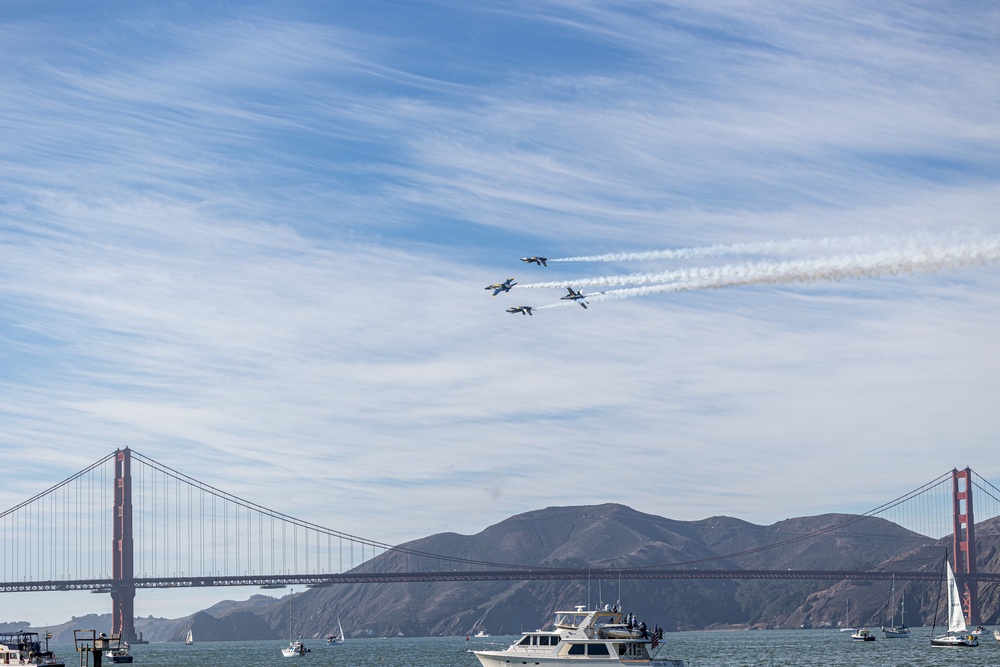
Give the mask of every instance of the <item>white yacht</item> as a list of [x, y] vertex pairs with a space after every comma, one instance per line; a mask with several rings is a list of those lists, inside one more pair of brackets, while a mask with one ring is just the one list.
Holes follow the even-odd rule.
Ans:
[[851, 636], [852, 640], [861, 641], [875, 641], [876, 637], [869, 628], [865, 627], [861, 628], [857, 628]]
[[56, 659], [53, 653], [48, 649], [48, 640], [52, 637], [50, 633], [46, 632], [44, 649], [37, 632], [22, 631], [0, 633], [0, 664], [7, 665], [20, 665], [34, 667], [64, 667], [64, 663]]
[[510, 667], [515, 664], [529, 664], [540, 667], [556, 667], [584, 662], [589, 667], [684, 667], [684, 660], [658, 658], [662, 635], [662, 629], [648, 629], [644, 623], [636, 622], [633, 615], [623, 613], [618, 606], [608, 606], [600, 610], [589, 610], [580, 605], [573, 611], [558, 611], [555, 615], [555, 626], [553, 630], [538, 630], [524, 633], [518, 641], [503, 650], [471, 650], [484, 667]]

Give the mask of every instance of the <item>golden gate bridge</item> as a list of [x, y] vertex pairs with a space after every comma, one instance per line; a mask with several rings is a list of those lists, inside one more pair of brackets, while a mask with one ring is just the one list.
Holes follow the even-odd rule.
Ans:
[[705, 564], [751, 557], [761, 551], [786, 547], [830, 533], [844, 532], [865, 519], [881, 518], [933, 539], [951, 535], [949, 545], [968, 623], [979, 624], [978, 584], [1000, 582], [1000, 573], [978, 571], [972, 490], [977, 490], [978, 517], [981, 522], [1000, 515], [1000, 488], [974, 477], [971, 468], [955, 469], [863, 515], [847, 515], [823, 529], [801, 533], [771, 544], [707, 559], [639, 568], [563, 568], [532, 564], [498, 563], [427, 552], [401, 545], [394, 545], [330, 529], [234, 496], [126, 448], [117, 450], [74, 475], [0, 514], [0, 539], [3, 558], [0, 568], [0, 592], [89, 590], [109, 594], [112, 600], [112, 633], [134, 642], [134, 600], [137, 589], [230, 586], [284, 587], [289, 585], [324, 586], [340, 584], [440, 581], [631, 579], [783, 579], [939, 581], [940, 570], [900, 571], [723, 569]]

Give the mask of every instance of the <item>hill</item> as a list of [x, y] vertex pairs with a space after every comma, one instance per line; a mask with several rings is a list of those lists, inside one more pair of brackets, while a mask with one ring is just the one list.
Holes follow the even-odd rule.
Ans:
[[[780, 627], [837, 626], [845, 622], [846, 599], [851, 598], [852, 621], [879, 625], [888, 618], [889, 582], [721, 580], [574, 581], [397, 583], [336, 586], [295, 592], [296, 629], [307, 637], [323, 637], [335, 627], [339, 616], [349, 636], [395, 636], [460, 635], [482, 628], [494, 634], [512, 634], [547, 623], [555, 609], [620, 600], [639, 616], [670, 630], [734, 626]], [[838, 514], [793, 518], [764, 527], [724, 516], [688, 522], [642, 513], [620, 504], [577, 507], [552, 507], [511, 517], [474, 535], [440, 533], [402, 545], [411, 549], [474, 560], [523, 565], [608, 568], [685, 564], [685, 568], [726, 569], [885, 569], [937, 571], [949, 540], [936, 541], [877, 518]], [[287, 630], [287, 594], [280, 598], [259, 594], [244, 602], [225, 601], [185, 619], [137, 619], [137, 628], [150, 641], [181, 641], [189, 625], [200, 639], [282, 638]], [[897, 582], [896, 594], [904, 599], [908, 624], [932, 624], [938, 586], [915, 582]], [[987, 571], [1000, 571], [1000, 518], [978, 525], [979, 567]], [[994, 617], [1000, 604], [996, 587], [984, 588], [980, 601], [985, 619]]]
[[[895, 585], [895, 598], [906, 612], [906, 623], [910, 625], [940, 626], [944, 620], [945, 609], [940, 608], [942, 585], [917, 582], [837, 582], [829, 588], [811, 594], [803, 605], [779, 622], [786, 627], [796, 627], [810, 618], [836, 622], [838, 612], [842, 624], [849, 598], [852, 611], [850, 624], [880, 626], [890, 620], [891, 610], [888, 605]], [[908, 551], [903, 552], [879, 564], [877, 569], [904, 571], [928, 571], [943, 574], [943, 557], [945, 550], [953, 548], [951, 536]], [[1000, 516], [977, 524], [977, 568], [984, 572], [1000, 572]], [[981, 623], [1000, 624], [1000, 593], [996, 585], [980, 586], [979, 599]]]
[[[594, 568], [641, 567], [682, 563], [704, 568], [819, 569], [872, 568], [890, 558], [930, 544], [931, 540], [880, 519], [833, 514], [787, 520], [765, 527], [722, 516], [688, 523], [643, 513], [618, 504], [580, 507], [553, 507], [514, 516], [471, 536], [445, 532], [408, 543], [407, 548], [475, 560], [515, 564]], [[493, 633], [515, 633], [547, 621], [554, 609], [621, 598], [638, 615], [672, 630], [727, 625], [773, 624], [790, 620], [811, 594], [827, 589], [832, 582], [656, 580], [646, 581], [455, 582], [341, 586], [309, 590], [296, 597], [296, 625], [306, 636], [321, 637], [330, 631], [339, 615], [349, 633], [355, 636], [420, 635], [457, 635], [483, 627]], [[279, 601], [268, 611], [258, 610], [271, 627], [281, 629], [286, 621], [285, 601]], [[735, 558], [722, 557], [734, 553], [745, 554]], [[223, 614], [242, 608], [236, 604]]]

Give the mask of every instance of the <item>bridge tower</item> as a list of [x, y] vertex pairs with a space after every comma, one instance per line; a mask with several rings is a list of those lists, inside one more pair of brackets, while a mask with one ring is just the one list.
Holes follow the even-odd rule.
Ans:
[[954, 570], [961, 595], [963, 608], [967, 623], [971, 625], [980, 624], [978, 601], [978, 584], [975, 580], [970, 581], [967, 575], [974, 575], [976, 571], [976, 557], [971, 468], [961, 470], [953, 469], [952, 474], [953, 479], [954, 535]]
[[112, 562], [112, 635], [119, 635], [125, 642], [136, 642], [134, 623], [134, 607], [135, 587], [133, 579], [133, 545], [131, 451], [127, 448], [116, 450], [115, 457]]

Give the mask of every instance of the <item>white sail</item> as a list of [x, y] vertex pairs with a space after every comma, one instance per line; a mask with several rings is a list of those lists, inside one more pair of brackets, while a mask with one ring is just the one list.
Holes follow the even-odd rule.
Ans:
[[948, 603], [949, 607], [948, 626], [949, 633], [965, 633], [967, 629], [964, 613], [962, 607], [962, 603], [954, 573], [949, 563], [946, 563], [947, 569]]
[[337, 634], [333, 634], [327, 635], [326, 639], [329, 645], [340, 645], [344, 643], [345, 639], [344, 633], [339, 616], [338, 617], [338, 630]]

